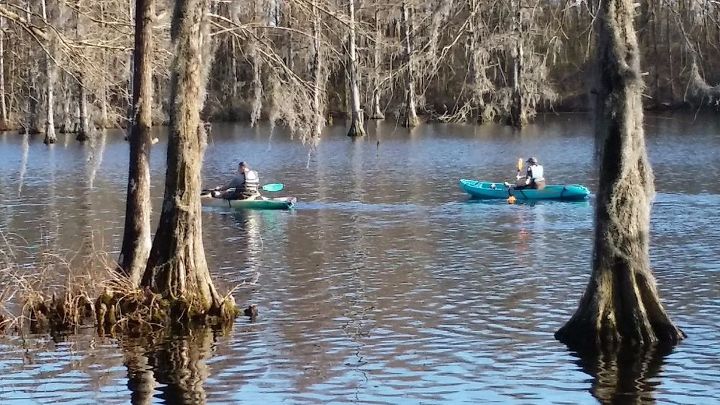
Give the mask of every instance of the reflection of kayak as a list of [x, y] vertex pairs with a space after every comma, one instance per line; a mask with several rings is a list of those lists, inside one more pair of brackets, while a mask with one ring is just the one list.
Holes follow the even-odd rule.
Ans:
[[509, 190], [503, 183], [478, 181], [473, 180], [461, 179], [459, 183], [460, 187], [474, 198], [495, 199], [506, 199], [512, 194], [517, 200], [540, 200], [544, 199], [567, 200], [584, 200], [589, 196], [590, 192], [585, 186], [575, 184], [567, 185], [548, 185], [542, 190], [531, 189], [513, 190]]
[[218, 207], [238, 209], [253, 209], [276, 210], [287, 210], [292, 208], [297, 200], [295, 197], [268, 198], [260, 197], [254, 199], [236, 200], [229, 200], [221, 198], [216, 198], [206, 194], [201, 196], [201, 202], [203, 206], [214, 207]]

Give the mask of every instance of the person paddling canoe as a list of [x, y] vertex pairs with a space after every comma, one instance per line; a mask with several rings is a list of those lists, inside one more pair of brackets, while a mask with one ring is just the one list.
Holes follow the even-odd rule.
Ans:
[[528, 166], [524, 177], [520, 172], [522, 165], [522, 160], [519, 161], [518, 166], [518, 173], [516, 177], [517, 181], [515, 185], [505, 184], [512, 189], [510, 190], [535, 189], [541, 190], [545, 188], [546, 183], [544, 177], [544, 171], [543, 166], [539, 164], [536, 157], [531, 157], [526, 162]]
[[259, 188], [259, 177], [257, 172], [250, 169], [249, 165], [245, 162], [240, 162], [238, 166], [237, 174], [230, 182], [223, 186], [216, 187], [212, 193], [212, 197], [222, 198], [230, 200], [238, 200], [256, 198], [260, 195], [258, 190]]

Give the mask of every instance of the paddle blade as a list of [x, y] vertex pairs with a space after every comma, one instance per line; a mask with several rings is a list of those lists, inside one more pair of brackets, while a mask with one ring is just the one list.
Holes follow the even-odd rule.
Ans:
[[267, 184], [262, 187], [263, 190], [269, 192], [277, 192], [283, 190], [284, 186], [284, 184], [280, 183], [270, 183], [272, 184]]
[[523, 165], [523, 160], [522, 158], [518, 158], [517, 165], [517, 169], [518, 171], [522, 171]]

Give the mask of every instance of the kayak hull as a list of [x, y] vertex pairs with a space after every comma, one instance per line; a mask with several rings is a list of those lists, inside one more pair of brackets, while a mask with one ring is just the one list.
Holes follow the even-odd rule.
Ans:
[[262, 197], [254, 199], [238, 200], [230, 200], [212, 197], [208, 195], [202, 195], [201, 200], [202, 206], [211, 207], [229, 208], [234, 209], [248, 209], [271, 210], [288, 210], [294, 207], [297, 200], [295, 197], [267, 198]]
[[575, 184], [565, 185], [548, 185], [542, 190], [533, 189], [511, 190], [500, 182], [491, 182], [461, 179], [459, 183], [461, 189], [476, 199], [506, 199], [511, 195], [520, 200], [557, 200], [580, 201], [587, 199], [591, 192], [584, 186]]

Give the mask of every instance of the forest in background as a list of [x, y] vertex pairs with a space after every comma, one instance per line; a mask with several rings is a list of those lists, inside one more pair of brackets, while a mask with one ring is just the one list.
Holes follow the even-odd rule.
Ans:
[[[258, 0], [249, 2], [211, 0], [209, 17], [212, 61], [203, 116], [205, 120], [265, 121], [286, 126], [303, 139], [315, 138], [334, 117], [352, 117], [351, 134], [362, 134], [362, 119], [389, 118], [411, 127], [422, 119], [445, 122], [503, 121], [519, 127], [540, 111], [581, 111], [589, 108], [587, 93], [591, 91], [595, 6], [587, 0], [466, 0], [381, 2], [377, 0]], [[131, 113], [135, 0], [14, 0], [0, 2], [0, 129], [16, 129], [30, 133], [73, 132], [83, 141], [94, 128], [127, 127]], [[644, 102], [646, 109], [672, 109], [716, 102], [717, 89], [705, 84], [720, 82], [720, 3], [708, 0], [640, 0], [636, 18], [645, 83]], [[152, 57], [153, 123], [166, 124], [169, 118], [169, 85], [172, 57], [170, 38], [171, 1], [157, 0], [151, 24], [155, 44]]]

